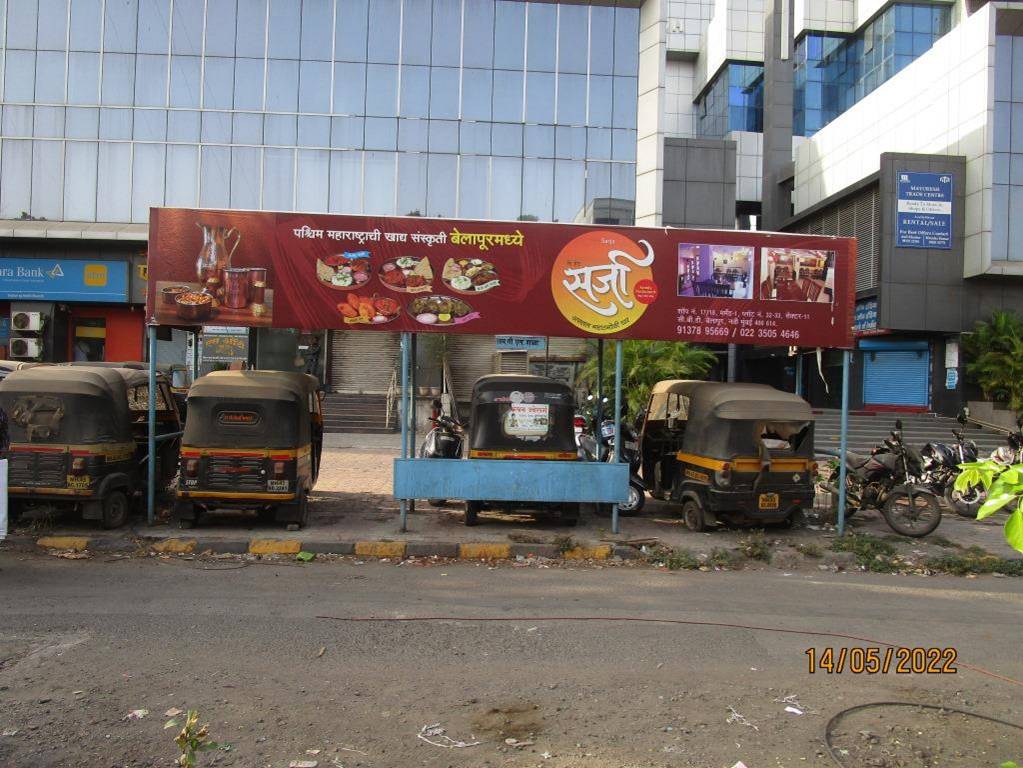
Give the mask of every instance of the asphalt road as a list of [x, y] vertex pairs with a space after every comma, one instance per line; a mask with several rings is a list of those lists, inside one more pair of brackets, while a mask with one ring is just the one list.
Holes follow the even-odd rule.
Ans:
[[[422, 565], [340, 562], [276, 565], [176, 560], [74, 561], [0, 552], [0, 734], [0, 765], [33, 768], [56, 766], [171, 766], [176, 755], [164, 713], [171, 708], [200, 710], [214, 737], [232, 748], [203, 755], [198, 765], [287, 767], [292, 760], [316, 761], [319, 766], [732, 766], [740, 759], [747, 767], [833, 765], [823, 743], [829, 717], [854, 704], [893, 700], [956, 706], [1023, 724], [1023, 687], [963, 668], [956, 674], [809, 674], [806, 650], [866, 644], [832, 638], [727, 627], [624, 622], [553, 622], [544, 616], [665, 618], [851, 634], [907, 646], [954, 647], [960, 661], [1023, 681], [1019, 640], [1023, 602], [1019, 580], [901, 577], [861, 574], [754, 572], [659, 572], [643, 568], [523, 568], [452, 563]], [[891, 708], [855, 713], [835, 729], [840, 758], [847, 766], [992, 766], [1023, 755], [1023, 730], [914, 709]], [[341, 622], [319, 616], [512, 618], [506, 622]], [[438, 722], [455, 741], [480, 743], [462, 748], [435, 747], [416, 735]], [[136, 708], [150, 711], [142, 720], [122, 719]]]

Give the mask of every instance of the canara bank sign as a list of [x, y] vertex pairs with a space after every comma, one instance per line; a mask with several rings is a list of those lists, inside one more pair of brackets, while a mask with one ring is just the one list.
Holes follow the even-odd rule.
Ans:
[[11, 300], [79, 301], [121, 303], [127, 302], [127, 262], [109, 261], [22, 259], [0, 259], [0, 298]]

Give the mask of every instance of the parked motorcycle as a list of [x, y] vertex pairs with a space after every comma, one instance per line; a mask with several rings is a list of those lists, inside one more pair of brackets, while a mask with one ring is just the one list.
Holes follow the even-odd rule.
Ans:
[[[645, 486], [638, 474], [641, 460], [636, 432], [624, 417], [621, 423], [622, 444], [620, 454], [621, 460], [630, 465], [630, 484], [628, 501], [619, 504], [619, 513], [627, 515], [636, 514], [642, 510], [645, 504]], [[600, 427], [601, 461], [614, 462], [614, 453], [615, 425], [613, 420], [607, 419], [602, 422]], [[584, 432], [578, 438], [581, 455], [585, 460], [597, 461], [598, 440], [592, 433]]]
[[[916, 482], [923, 474], [922, 455], [903, 443], [901, 419], [897, 421], [889, 437], [867, 457], [848, 451], [845, 458], [847, 469], [846, 480], [847, 518], [864, 509], [878, 509], [891, 528], [898, 533], [910, 537], [922, 537], [934, 531], [942, 520], [940, 504], [932, 491]], [[838, 466], [835, 460], [830, 480], [823, 487], [837, 498]]]
[[[1007, 445], [995, 449], [988, 458], [992, 461], [1000, 465], [1003, 469], [1015, 464], [1023, 464], [1023, 418], [1018, 418], [1016, 431], [1007, 434]], [[986, 490], [982, 485], [971, 486], [964, 491], [953, 490], [953, 507], [957, 513], [964, 517], [975, 518], [980, 508], [986, 500], [987, 496]]]
[[[429, 419], [433, 426], [424, 439], [419, 451], [419, 458], [436, 459], [461, 459], [465, 439], [463, 426], [455, 420], [439, 413], [439, 409], [435, 408], [434, 415]], [[427, 499], [430, 505], [436, 507], [444, 505], [447, 499]]]
[[[942, 443], [927, 443], [922, 450], [923, 470], [921, 481], [939, 496], [943, 496], [948, 506], [961, 516], [975, 518], [983, 499], [977, 489], [972, 488], [965, 492], [955, 490], [954, 482], [960, 471], [960, 464], [977, 461], [978, 451], [976, 443], [965, 438], [963, 430], [952, 430], [957, 443], [953, 445]], [[961, 425], [966, 426], [965, 413], [960, 413], [957, 418]]]

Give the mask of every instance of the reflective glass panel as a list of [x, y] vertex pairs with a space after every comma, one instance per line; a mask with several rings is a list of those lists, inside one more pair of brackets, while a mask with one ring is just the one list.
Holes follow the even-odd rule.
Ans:
[[330, 112], [331, 88], [331, 63], [318, 61], [302, 61], [300, 67], [300, 83], [299, 104], [298, 108], [300, 112], [311, 112], [326, 113]]
[[395, 211], [395, 153], [385, 152], [364, 152], [364, 174], [363, 178], [364, 198], [363, 204], [365, 213], [372, 215], [393, 215]]
[[558, 78], [558, 86], [557, 123], [583, 126], [586, 121], [586, 93], [587, 79], [585, 75], [569, 74], [560, 74]]
[[440, 155], [430, 154], [428, 164], [428, 191], [426, 215], [439, 217], [456, 215], [457, 163], [458, 159], [455, 155]]
[[263, 180], [262, 205], [263, 209], [287, 211], [294, 209], [294, 174], [295, 150], [290, 148], [268, 148], [264, 149], [263, 164]]
[[397, 82], [398, 68], [392, 65], [370, 64], [367, 68], [366, 107], [366, 115], [390, 117], [397, 115]]
[[494, 157], [491, 161], [490, 200], [490, 216], [496, 219], [517, 220], [521, 212], [522, 161], [519, 157]]
[[64, 99], [65, 81], [65, 56], [64, 52], [46, 51], [39, 51], [36, 55], [35, 101], [43, 103], [62, 103]]
[[171, 56], [170, 85], [170, 106], [177, 107], [200, 107], [200, 61], [199, 57], [183, 56]]
[[335, 60], [344, 61], [365, 62], [367, 54], [368, 0], [336, 0], [335, 43]]
[[55, 107], [39, 106], [34, 109], [34, 117], [33, 136], [43, 138], [62, 138], [65, 119], [64, 107]]
[[435, 66], [446, 66], [457, 67], [460, 63], [459, 41], [462, 35], [461, 23], [462, 11], [462, 0], [433, 0], [432, 41], [431, 64]]
[[489, 191], [490, 159], [486, 157], [476, 157], [464, 156], [460, 158], [459, 177], [459, 187], [458, 216], [466, 218], [484, 219], [489, 217], [489, 207], [488, 203]]
[[585, 5], [575, 5], [559, 4], [558, 41], [558, 63], [557, 68], [559, 72], [585, 74], [587, 70], [588, 56], [588, 21], [589, 7]]
[[427, 166], [428, 156], [424, 154], [407, 154], [403, 153], [398, 155], [398, 173], [397, 186], [398, 196], [397, 209], [398, 215], [412, 215], [421, 216], [426, 209], [427, 189]]
[[615, 11], [614, 62], [614, 72], [618, 75], [636, 76], [638, 72], [638, 64], [639, 10], [619, 7]]
[[162, 206], [164, 203], [166, 146], [160, 144], [137, 144], [134, 148], [131, 183], [132, 193], [132, 205], [131, 220], [135, 222], [149, 222], [149, 208], [153, 206]]
[[526, 66], [529, 71], [554, 71], [557, 46], [556, 32], [557, 22], [557, 4], [527, 3], [527, 37], [528, 45]]
[[435, 118], [458, 119], [459, 97], [459, 70], [454, 68], [434, 67], [431, 70], [430, 101], [430, 117]]
[[492, 127], [492, 145], [494, 154], [521, 157], [523, 150], [523, 126], [520, 124], [494, 123]]
[[4, 101], [24, 102], [31, 103], [34, 99], [36, 53], [34, 51], [10, 50], [6, 52], [6, 68], [4, 72]]
[[494, 66], [503, 69], [522, 69], [524, 65], [525, 25], [525, 3], [498, 0], [496, 7], [495, 27], [493, 39], [498, 42], [494, 49]]
[[202, 52], [203, 30], [203, 18], [204, 0], [174, 0], [173, 7], [172, 22], [171, 51], [175, 54], [199, 56]]
[[526, 78], [526, 107], [525, 118], [526, 122], [552, 124], [555, 120], [555, 75], [550, 73], [528, 72]]
[[492, 90], [493, 74], [491, 70], [466, 68], [462, 70], [462, 101], [461, 118], [469, 120], [490, 120], [492, 113]]
[[31, 212], [35, 216], [58, 220], [62, 218], [63, 162], [63, 143], [54, 141], [33, 141], [32, 175]]
[[99, 146], [97, 188], [104, 191], [97, 199], [97, 219], [101, 221], [124, 222], [130, 221], [131, 210], [130, 183], [126, 183], [131, 173], [131, 145], [127, 143], [115, 143], [101, 142]]
[[232, 117], [232, 142], [236, 144], [248, 144], [257, 145], [263, 143], [263, 115], [258, 113], [235, 113]]
[[365, 107], [366, 64], [341, 62], [334, 65], [334, 96], [333, 109], [334, 113], [353, 115], [362, 115]]
[[425, 120], [417, 120], [403, 119], [398, 122], [398, 147], [399, 151], [424, 152], [428, 150], [428, 138], [429, 122]]
[[34, 107], [28, 106], [16, 106], [8, 105], [3, 109], [2, 124], [4, 136], [28, 137], [32, 135], [34, 118]]
[[267, 66], [266, 109], [270, 111], [282, 111], [292, 112], [296, 110], [297, 106], [299, 63], [293, 60], [270, 59]]
[[382, 118], [366, 117], [365, 122], [365, 148], [375, 150], [387, 150], [392, 151], [396, 149], [397, 139], [397, 120], [393, 118]]
[[564, 222], [574, 221], [581, 217], [584, 204], [585, 182], [585, 163], [581, 161], [569, 160], [558, 160], [555, 164], [554, 193], [554, 220]]
[[135, 57], [129, 54], [113, 53], [103, 53], [103, 61], [101, 103], [108, 105], [132, 105], [134, 94]]
[[611, 75], [614, 70], [614, 8], [610, 6], [595, 6], [590, 9], [589, 71], [591, 75]]
[[103, 29], [104, 51], [109, 52], [134, 53], [137, 31], [136, 27], [138, 15], [138, 0], [107, 0], [104, 5], [104, 24]]
[[[207, 0], [206, 11], [206, 29], [205, 52], [207, 56], [234, 56], [237, 25], [237, 19], [236, 15], [237, 5], [236, 0]], [[166, 5], [165, 0], [143, 0], [161, 5]]]
[[494, 65], [494, 20], [495, 4], [490, 0], [464, 0], [462, 66], [489, 69]]
[[71, 19], [70, 42], [72, 51], [99, 51], [102, 20], [102, 0], [71, 0]]
[[333, 117], [331, 123], [331, 147], [339, 149], [363, 149], [364, 117]]
[[455, 121], [431, 120], [429, 131], [429, 152], [458, 153], [458, 123]]
[[98, 137], [98, 122], [99, 118], [98, 109], [93, 108], [67, 107], [66, 112], [66, 134], [68, 138], [94, 139]]
[[[41, 50], [62, 51], [66, 50], [68, 0], [39, 0], [39, 17], [42, 21], [37, 28], [37, 48]], [[8, 24], [11, 24], [11, 11], [8, 9]], [[10, 30], [8, 36], [8, 45], [13, 46], [10, 41]]]
[[231, 114], [226, 112], [203, 111], [201, 122], [201, 142], [206, 143], [230, 143], [232, 132], [232, 121]]
[[263, 106], [264, 79], [265, 63], [263, 59], [237, 58], [235, 62], [236, 72], [234, 90], [234, 109], [251, 110], [261, 110]]
[[292, 0], [270, 0], [269, 15], [268, 58], [298, 59], [300, 51], [302, 3], [297, 3]]
[[[401, 15], [400, 0], [372, 0], [369, 5], [369, 32], [367, 52], [369, 62], [390, 63], [397, 63], [400, 43]], [[367, 196], [367, 208], [370, 201]]]
[[198, 205], [198, 181], [199, 147], [190, 145], [168, 145], [167, 150], [165, 204], [169, 206], [193, 207]]
[[522, 215], [533, 216], [540, 221], [551, 221], [553, 213], [553, 199], [554, 161], [545, 159], [525, 159], [523, 163], [522, 184]]
[[556, 134], [555, 157], [566, 159], [586, 159], [587, 145], [587, 129], [582, 127], [573, 127], [557, 126]]
[[34, 50], [36, 46], [38, 4], [37, 0], [7, 0], [6, 37], [6, 47], [27, 50]]
[[63, 198], [64, 218], [71, 221], [95, 221], [97, 188], [96, 189], [98, 145], [93, 142], [80, 142], [68, 141], [65, 150], [65, 168]]
[[233, 104], [234, 69], [235, 59], [220, 57], [206, 57], [205, 62], [203, 96], [203, 107], [207, 109], [231, 109]]
[[401, 58], [402, 63], [413, 65], [429, 65], [431, 54], [430, 48], [432, 15], [430, 2], [413, 2], [404, 3], [402, 22], [402, 35]]
[[493, 117], [494, 121], [517, 122], [522, 121], [523, 107], [523, 72], [495, 70], [493, 74], [494, 78], [493, 89]]
[[165, 141], [167, 130], [167, 111], [160, 109], [135, 109], [133, 117], [133, 135], [136, 140], [145, 141]]
[[198, 142], [200, 133], [200, 112], [194, 111], [168, 110], [168, 141]]
[[304, 149], [297, 152], [296, 169], [297, 175], [295, 187], [296, 191], [296, 209], [300, 211], [323, 212], [328, 211], [329, 193], [329, 152], [325, 150], [314, 150]]
[[334, 213], [358, 214], [363, 212], [363, 190], [362, 179], [363, 153], [359, 151], [332, 151], [330, 161], [330, 187], [329, 210]]
[[264, 141], [267, 145], [288, 146], [295, 145], [297, 138], [297, 115], [284, 115], [266, 114], [264, 118]]
[[524, 155], [528, 157], [554, 157], [555, 134], [553, 126], [526, 125], [524, 129]]
[[459, 151], [464, 155], [470, 154], [477, 155], [489, 155], [491, 151], [491, 124], [487, 122], [478, 122], [462, 121], [459, 125]]
[[262, 150], [254, 147], [232, 147], [231, 152], [231, 176], [230, 191], [231, 207], [239, 209], [258, 209], [260, 205], [260, 175], [262, 156]]
[[3, 140], [0, 156], [0, 166], [4, 171], [0, 179], [0, 218], [11, 219], [19, 218], [23, 212], [31, 211], [31, 197], [30, 193], [32, 181], [31, 171], [32, 159], [32, 142], [28, 140]]
[[261, 58], [265, 55], [266, 47], [266, 24], [267, 0], [238, 0], [236, 41], [237, 55], [244, 57]]
[[411, 117], [424, 118], [429, 116], [430, 96], [430, 68], [423, 66], [403, 66], [401, 73], [401, 95], [400, 114], [404, 117]]
[[[302, 4], [301, 25], [301, 56], [303, 60], [313, 60], [330, 61], [332, 53], [332, 38], [334, 22], [334, 0], [304, 0]], [[326, 210], [326, 186], [324, 183], [324, 204], [320, 210]], [[302, 157], [308, 159], [311, 153], [303, 153]]]
[[136, 71], [134, 105], [139, 106], [165, 106], [167, 96], [168, 58], [164, 55], [143, 54], [136, 57]]

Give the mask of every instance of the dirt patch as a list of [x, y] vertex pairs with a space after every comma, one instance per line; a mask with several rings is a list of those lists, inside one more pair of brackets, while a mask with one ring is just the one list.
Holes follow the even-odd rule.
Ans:
[[542, 733], [544, 727], [543, 718], [539, 705], [523, 702], [491, 708], [473, 717], [472, 726], [477, 736], [485, 736], [502, 741], [509, 738], [525, 739]]
[[839, 723], [831, 740], [843, 765], [849, 768], [937, 768], [941, 766], [997, 766], [1008, 760], [1021, 758], [1020, 746], [1023, 734], [1020, 730], [979, 718], [951, 712], [911, 707], [879, 707], [850, 714]]

